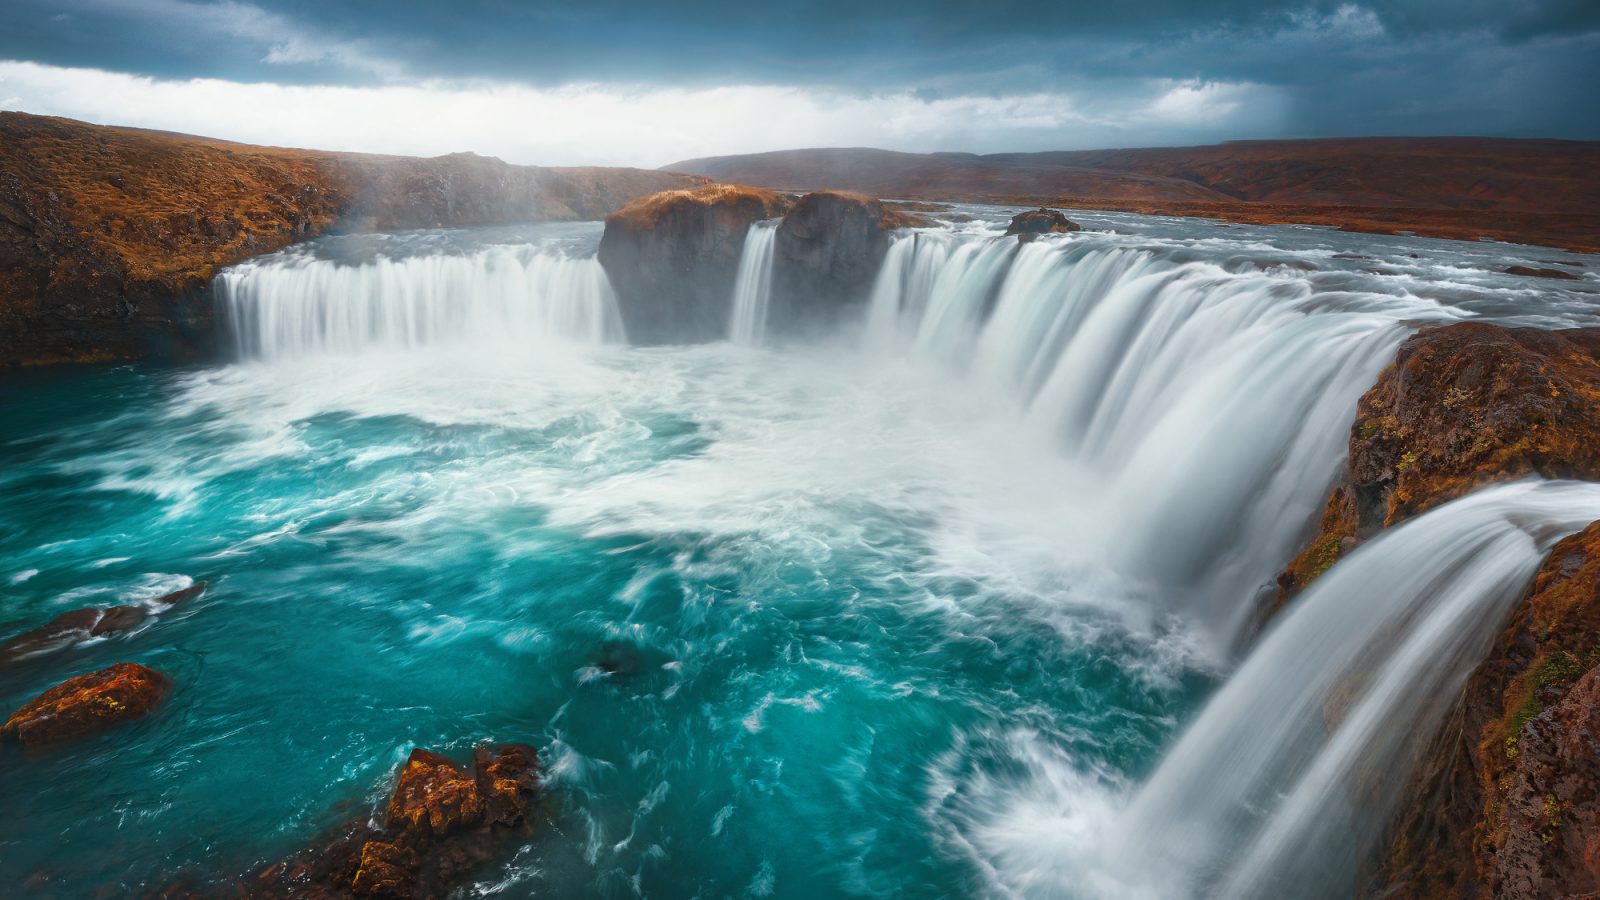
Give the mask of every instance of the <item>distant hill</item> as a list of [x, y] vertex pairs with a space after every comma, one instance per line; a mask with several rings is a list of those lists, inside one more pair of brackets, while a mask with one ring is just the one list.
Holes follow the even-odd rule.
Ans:
[[1600, 252], [1600, 142], [1474, 138], [1356, 138], [1283, 141], [1243, 141], [1196, 147], [992, 154], [918, 154], [869, 149], [813, 149], [684, 160], [663, 169], [780, 190], [844, 189], [897, 198], [1123, 210], [1265, 222], [1312, 222], [1374, 232], [1406, 231], [1468, 239], [1486, 237]]

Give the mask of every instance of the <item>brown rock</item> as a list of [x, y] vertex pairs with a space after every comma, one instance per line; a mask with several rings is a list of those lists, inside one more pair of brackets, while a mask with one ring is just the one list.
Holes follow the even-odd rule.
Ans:
[[[0, 666], [21, 662], [57, 651], [91, 638], [110, 637], [126, 633], [144, 623], [152, 613], [144, 607], [123, 605], [109, 608], [84, 608], [64, 613], [45, 625], [16, 637], [0, 646]], [[159, 609], [169, 608], [198, 596], [205, 588], [205, 582], [197, 582], [188, 588], [167, 594], [152, 602]]]
[[867, 195], [838, 191], [816, 191], [800, 197], [784, 217], [775, 236], [771, 309], [768, 318], [773, 327], [786, 331], [799, 327], [819, 327], [833, 323], [842, 309], [863, 303], [869, 295], [894, 232], [898, 228], [926, 226], [932, 222], [916, 214], [891, 209]]
[[49, 690], [14, 713], [0, 728], [0, 740], [16, 741], [27, 747], [42, 747], [86, 737], [148, 713], [167, 695], [172, 685], [171, 679], [161, 673], [136, 663], [118, 663], [105, 669], [73, 678]]
[[1550, 268], [1542, 268], [1514, 265], [1507, 268], [1503, 271], [1507, 274], [1529, 277], [1545, 278], [1563, 280], [1581, 280], [1581, 276], [1565, 270]]
[[445, 838], [454, 833], [483, 823], [485, 805], [476, 781], [455, 762], [429, 751], [415, 748], [403, 769], [387, 808], [387, 829], [420, 840]]
[[1347, 473], [1328, 499], [1319, 532], [1279, 578], [1279, 605], [1312, 581], [1358, 541], [1484, 485], [1531, 475], [1600, 480], [1600, 327], [1554, 331], [1476, 323], [1463, 323], [1420, 331], [1401, 346], [1394, 362], [1360, 401], [1350, 437]]
[[1067, 233], [1081, 231], [1081, 226], [1070, 220], [1061, 212], [1043, 207], [1020, 213], [1013, 217], [1005, 233], [1018, 236], [1020, 241], [1026, 242], [1040, 234], [1051, 233]]
[[361, 850], [357, 871], [352, 881], [351, 892], [354, 897], [383, 898], [387, 900], [406, 900], [417, 896], [416, 874], [419, 864], [416, 854], [406, 849], [384, 841], [373, 840], [366, 843]]
[[634, 200], [606, 218], [598, 255], [616, 294], [625, 329], [632, 344], [655, 344], [705, 342], [725, 339], [731, 311], [732, 293], [745, 238], [752, 223], [784, 214], [792, 204], [787, 197], [770, 191], [733, 185], [714, 184], [692, 189], [661, 192]]

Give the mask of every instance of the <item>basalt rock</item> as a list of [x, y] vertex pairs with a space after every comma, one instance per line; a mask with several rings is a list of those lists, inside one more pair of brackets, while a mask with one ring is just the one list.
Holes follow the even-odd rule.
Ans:
[[11, 715], [0, 727], [0, 741], [17, 742], [28, 748], [39, 748], [85, 738], [146, 714], [156, 707], [170, 691], [173, 682], [163, 674], [137, 663], [118, 663], [107, 668], [70, 679], [50, 689]]
[[606, 218], [598, 257], [616, 294], [625, 329], [632, 344], [658, 344], [708, 342], [725, 338], [731, 312], [732, 294], [745, 238], [751, 223], [785, 214], [792, 204], [788, 198], [774, 192], [734, 185], [713, 184], [694, 189], [663, 192], [637, 199]]
[[204, 591], [205, 582], [197, 582], [191, 587], [162, 596], [146, 606], [123, 605], [105, 608], [83, 608], [64, 613], [48, 623], [0, 644], [0, 667], [44, 656], [90, 639], [117, 636], [131, 631], [147, 621], [152, 614], [191, 599]]
[[1404, 795], [1386, 852], [1376, 863], [1367, 893], [1388, 898], [1532, 898], [1585, 896], [1600, 889], [1600, 806], [1600, 526], [1598, 522], [1558, 543], [1535, 577], [1528, 594], [1485, 662], [1472, 674], [1444, 730], [1432, 742]]
[[919, 215], [886, 207], [883, 203], [865, 195], [838, 191], [818, 191], [801, 196], [779, 224], [774, 245], [772, 300], [768, 321], [781, 330], [831, 323], [842, 309], [865, 303], [888, 248], [892, 233], [897, 229], [932, 224]]
[[423, 749], [414, 750], [402, 770], [385, 809], [381, 828], [364, 819], [347, 825], [316, 849], [260, 872], [242, 887], [247, 897], [386, 898], [393, 900], [420, 900], [445, 897], [477, 866], [493, 858], [511, 842], [528, 836], [538, 787], [538, 765], [535, 751], [526, 745], [509, 744], [476, 749], [472, 772], [446, 757]]
[[1317, 535], [1278, 578], [1280, 606], [1370, 535], [1487, 484], [1532, 475], [1600, 480], [1600, 327], [1554, 331], [1476, 323], [1463, 323], [1421, 331], [1401, 345], [1395, 361], [1361, 399], [1350, 435], [1347, 471], [1328, 499]]
[[1020, 213], [1013, 217], [1005, 234], [1018, 236], [1020, 241], [1027, 242], [1040, 234], [1051, 233], [1067, 233], [1080, 231], [1082, 226], [1070, 220], [1061, 212], [1043, 207]]

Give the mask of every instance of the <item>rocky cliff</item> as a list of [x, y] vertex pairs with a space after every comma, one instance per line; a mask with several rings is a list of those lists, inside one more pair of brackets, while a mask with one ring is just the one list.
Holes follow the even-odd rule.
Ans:
[[[1489, 656], [1474, 673], [1410, 780], [1381, 857], [1371, 861], [1366, 894], [1388, 898], [1561, 897], [1600, 890], [1600, 659], [1600, 522], [1556, 545]], [[1330, 496], [1319, 532], [1280, 578], [1280, 601], [1286, 602], [1344, 555], [1376, 533], [1487, 484], [1529, 475], [1600, 480], [1600, 328], [1546, 331], [1466, 323], [1422, 331], [1402, 345], [1396, 359], [1359, 403], [1346, 475]]]
[[793, 205], [789, 197], [769, 191], [733, 185], [709, 185], [694, 189], [662, 192], [639, 198], [607, 217], [598, 256], [615, 291], [628, 339], [635, 344], [711, 342], [726, 337], [734, 283], [747, 231], [752, 223], [785, 214]]
[[475, 225], [518, 221], [597, 219], [632, 197], [700, 181], [684, 176], [628, 169], [550, 169], [516, 166], [466, 153], [426, 159], [256, 147], [175, 134], [101, 126], [5, 111], [0, 114], [0, 366], [134, 359], [205, 352], [213, 338], [208, 284], [219, 268], [327, 231]]
[[755, 222], [782, 216], [775, 236], [770, 323], [785, 333], [800, 324], [829, 319], [839, 310], [866, 299], [895, 229], [923, 224], [927, 221], [862, 195], [829, 191], [812, 192], [796, 199], [756, 188], [720, 184], [657, 194], [636, 200], [608, 217], [598, 256], [615, 290], [630, 342], [646, 344], [716, 341], [726, 337], [738, 267], [748, 229]]

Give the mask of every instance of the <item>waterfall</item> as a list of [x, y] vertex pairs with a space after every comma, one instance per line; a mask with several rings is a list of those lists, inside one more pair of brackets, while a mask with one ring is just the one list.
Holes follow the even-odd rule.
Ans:
[[1253, 614], [1256, 593], [1293, 553], [1339, 472], [1354, 405], [1384, 367], [1409, 329], [1382, 301], [1319, 290], [1300, 272], [1233, 271], [1174, 249], [1103, 240], [1041, 240], [1021, 245], [1012, 239], [924, 232], [903, 237], [892, 245], [869, 302], [865, 330], [870, 347], [894, 347], [994, 384], [1017, 401], [1027, 425], [1085, 467], [1120, 500], [1111, 525], [1124, 535], [1114, 561], [1123, 572], [1150, 581], [1211, 631], [1220, 656], [1233, 647]]
[[402, 349], [449, 341], [532, 343], [555, 341], [598, 343], [621, 339], [622, 327], [610, 286], [598, 262], [528, 246], [492, 246], [471, 252], [374, 258], [356, 265], [319, 257], [302, 249], [278, 253], [228, 269], [215, 281], [220, 306], [242, 357], [272, 358], [318, 352], [353, 353], [368, 349]]
[[729, 328], [729, 339], [736, 344], [755, 345], [764, 338], [771, 290], [773, 253], [778, 219], [754, 222], [748, 230], [743, 247], [732, 298]]
[[1484, 489], [1380, 535], [1329, 571], [1286, 611], [1175, 746], [1097, 853], [1102, 859], [1132, 861], [1139, 870], [1122, 876], [1155, 896], [1279, 897], [1284, 896], [1351, 896], [1355, 863], [1377, 833], [1416, 761], [1554, 542], [1600, 517], [1600, 484], [1530, 480]]

